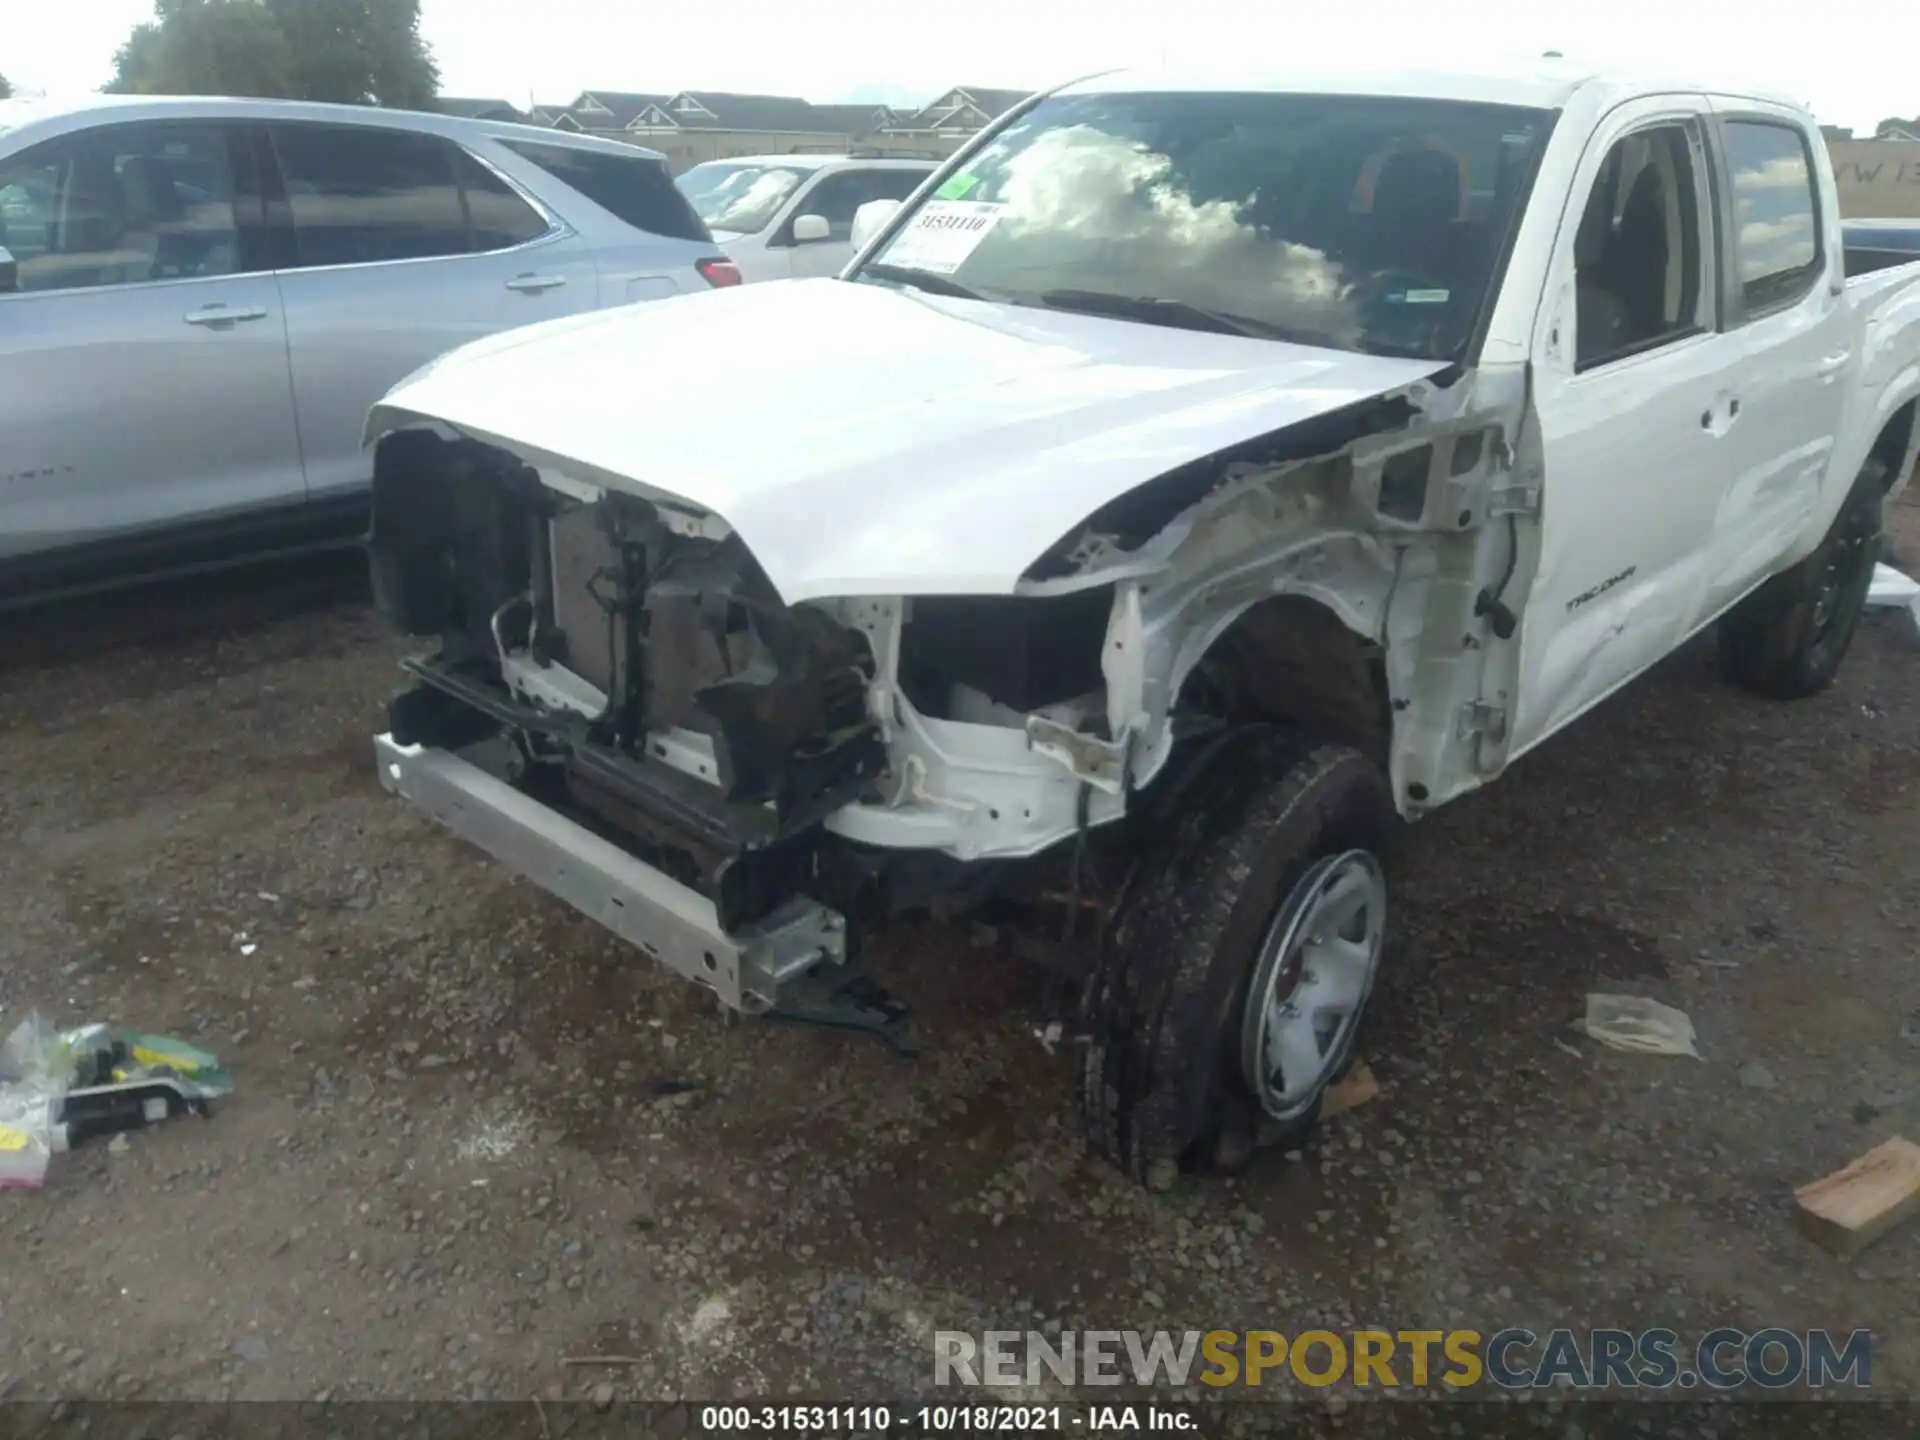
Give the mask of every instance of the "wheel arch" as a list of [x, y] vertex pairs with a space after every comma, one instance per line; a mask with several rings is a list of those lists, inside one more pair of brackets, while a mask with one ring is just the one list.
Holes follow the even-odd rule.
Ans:
[[[1852, 441], [1831, 456], [1825, 484], [1794, 544], [1779, 556], [1773, 574], [1785, 573], [1814, 551], [1845, 506], [1865, 466], [1880, 460], [1889, 468], [1883, 496], [1890, 501], [1902, 492], [1920, 455], [1920, 424], [1915, 411], [1920, 410], [1920, 364], [1907, 367], [1873, 398], [1874, 416], [1864, 420]], [[1857, 435], [1871, 432], [1873, 440], [1863, 445]]]
[[1916, 411], [1920, 409], [1920, 398], [1909, 397], [1886, 418], [1868, 452], [1868, 459], [1882, 461], [1887, 467], [1886, 492], [1890, 498], [1901, 489], [1914, 468], [1916, 439], [1915, 430]]
[[1220, 623], [1181, 680], [1178, 707], [1198, 710], [1225, 703], [1223, 718], [1233, 723], [1267, 722], [1285, 725], [1311, 741], [1346, 744], [1388, 770], [1392, 748], [1394, 711], [1388, 678], [1387, 650], [1380, 631], [1367, 626], [1367, 617], [1381, 614], [1383, 605], [1356, 606], [1351, 595], [1322, 586], [1298, 585], [1243, 606]]

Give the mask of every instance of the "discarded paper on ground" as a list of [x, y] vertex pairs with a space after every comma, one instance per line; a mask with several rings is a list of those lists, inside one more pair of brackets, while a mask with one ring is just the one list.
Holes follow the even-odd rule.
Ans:
[[1646, 997], [1596, 993], [1587, 994], [1585, 1015], [1575, 1026], [1603, 1046], [1616, 1050], [1642, 1054], [1699, 1056], [1692, 1020], [1685, 1012]]

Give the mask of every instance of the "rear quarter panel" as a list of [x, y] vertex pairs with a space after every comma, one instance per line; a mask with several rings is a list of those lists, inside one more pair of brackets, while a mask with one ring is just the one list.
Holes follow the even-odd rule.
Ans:
[[[1861, 422], [1847, 438], [1856, 445], [1855, 472], [1894, 413], [1920, 395], [1920, 256], [1912, 263], [1862, 276], [1847, 285], [1848, 302], [1855, 309], [1862, 344], [1858, 403]], [[1920, 447], [1920, 424], [1910, 432], [1907, 448], [1897, 469], [1891, 493], [1897, 495], [1909, 482]]]
[[[659, 299], [707, 288], [693, 264], [697, 259], [719, 253], [719, 245], [652, 234], [629, 225], [491, 136], [476, 147], [490, 163], [532, 195], [573, 234], [572, 242], [590, 252], [599, 276], [597, 306], [602, 308]], [[529, 143], [542, 143], [538, 133], [528, 136]]]

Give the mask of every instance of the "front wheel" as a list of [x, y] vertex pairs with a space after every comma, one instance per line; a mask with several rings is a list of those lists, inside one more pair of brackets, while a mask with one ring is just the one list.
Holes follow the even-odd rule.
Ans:
[[1869, 460], [1820, 546], [1796, 566], [1771, 579], [1737, 605], [1720, 621], [1719, 636], [1723, 669], [1735, 685], [1775, 699], [1800, 699], [1819, 693], [1833, 682], [1858, 626], [1879, 554], [1887, 477], [1885, 462]]
[[1386, 778], [1372, 761], [1345, 746], [1310, 744], [1280, 731], [1258, 726], [1240, 734], [1213, 755], [1144, 856], [1119, 905], [1088, 999], [1091, 1042], [1080, 1082], [1082, 1119], [1091, 1146], [1141, 1183], [1160, 1190], [1195, 1170], [1238, 1168], [1251, 1154], [1256, 1133], [1269, 1141], [1290, 1141], [1314, 1125], [1325, 1091], [1346, 1072], [1380, 966], [1386, 930], [1387, 887], [1379, 855], [1396, 822]]

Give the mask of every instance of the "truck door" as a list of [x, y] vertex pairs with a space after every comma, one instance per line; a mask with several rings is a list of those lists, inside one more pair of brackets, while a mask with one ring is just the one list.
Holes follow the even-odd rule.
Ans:
[[1735, 419], [1727, 372], [1738, 343], [1720, 331], [1713, 197], [1704, 96], [1648, 97], [1617, 108], [1602, 120], [1578, 164], [1556, 240], [1530, 351], [1544, 472], [1540, 566], [1526, 598], [1510, 755], [1519, 755], [1667, 653], [1691, 629], [1710, 579], [1709, 540], [1730, 472], [1727, 437]]
[[1765, 577], [1806, 527], [1823, 489], [1853, 365], [1837, 215], [1822, 205], [1813, 141], [1795, 113], [1756, 101], [1714, 99], [1714, 129], [1725, 191], [1722, 266], [1726, 329], [1737, 350], [1729, 376], [1738, 414], [1728, 435], [1729, 479], [1712, 536], [1713, 571], [1700, 620], [1708, 620]]

